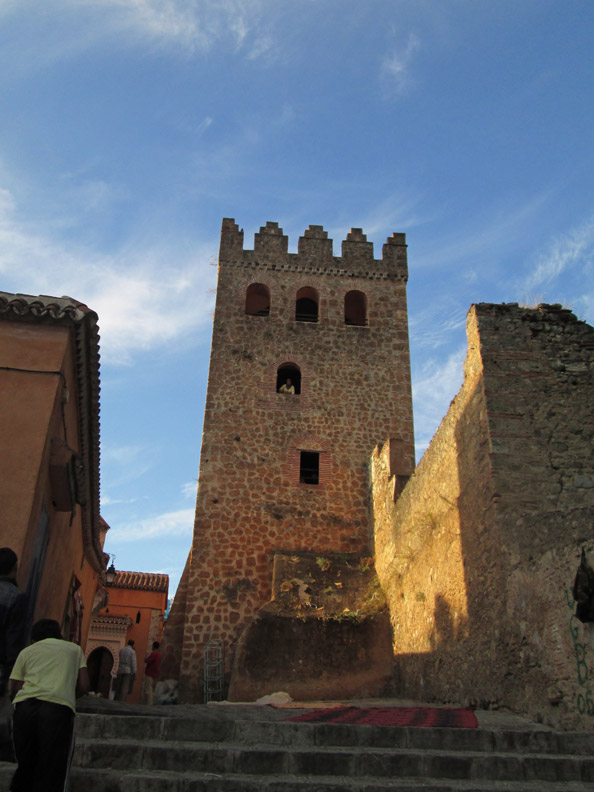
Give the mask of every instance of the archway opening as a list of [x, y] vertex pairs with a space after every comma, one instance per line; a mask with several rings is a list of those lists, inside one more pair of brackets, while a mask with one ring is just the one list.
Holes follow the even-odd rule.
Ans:
[[270, 290], [264, 284], [258, 283], [253, 283], [247, 289], [246, 294], [245, 313], [248, 315], [265, 317], [269, 316], [270, 310]]
[[354, 290], [349, 292], [345, 295], [344, 306], [345, 324], [355, 326], [366, 326], [368, 322], [367, 319], [367, 301], [366, 296], [362, 291]]
[[310, 287], [303, 287], [297, 292], [296, 299], [296, 310], [295, 317], [296, 321], [317, 323], [319, 319], [319, 301], [318, 292], [314, 289]]

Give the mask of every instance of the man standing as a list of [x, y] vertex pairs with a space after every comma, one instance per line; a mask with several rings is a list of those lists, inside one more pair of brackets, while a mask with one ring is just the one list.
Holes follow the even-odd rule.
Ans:
[[119, 651], [119, 659], [116, 685], [115, 700], [120, 701], [125, 701], [132, 689], [137, 669], [137, 665], [136, 654], [134, 648], [134, 640], [130, 639], [127, 645]]
[[0, 551], [0, 761], [14, 761], [14, 755], [11, 732], [12, 720], [12, 706], [8, 698], [8, 681], [12, 668], [19, 653], [25, 645], [28, 600], [26, 595], [18, 589], [16, 582], [18, 560], [16, 554], [11, 548], [3, 547]]
[[12, 668], [19, 653], [25, 647], [25, 641], [28, 603], [26, 594], [19, 590], [16, 583], [18, 561], [16, 553], [8, 547], [2, 547], [0, 551], [0, 695], [4, 695]]
[[156, 641], [152, 643], [152, 650], [145, 659], [145, 674], [143, 686], [144, 703], [151, 705], [153, 704], [153, 697], [154, 689], [162, 659], [162, 654], [159, 650], [160, 643]]
[[34, 624], [31, 633], [32, 644], [23, 650], [17, 658], [9, 682], [9, 691], [15, 705], [13, 721], [13, 739], [18, 766], [11, 784], [11, 792], [61, 792], [66, 788], [74, 744], [74, 720], [76, 696], [84, 695], [89, 689], [89, 680], [83, 652], [77, 644], [63, 640], [58, 622], [50, 619], [42, 619]]

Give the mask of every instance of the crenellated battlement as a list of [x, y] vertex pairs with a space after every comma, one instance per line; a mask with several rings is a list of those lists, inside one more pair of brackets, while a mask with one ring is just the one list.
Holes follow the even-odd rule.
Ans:
[[404, 233], [393, 233], [382, 247], [382, 257], [375, 260], [373, 243], [368, 241], [361, 228], [352, 228], [341, 245], [341, 256], [333, 256], [333, 241], [321, 225], [310, 225], [299, 239], [296, 253], [288, 253], [288, 238], [276, 222], [267, 221], [254, 236], [254, 250], [244, 249], [244, 234], [232, 218], [225, 218], [221, 224], [220, 265], [292, 272], [299, 272], [379, 279], [394, 279], [406, 281], [408, 277], [406, 237]]

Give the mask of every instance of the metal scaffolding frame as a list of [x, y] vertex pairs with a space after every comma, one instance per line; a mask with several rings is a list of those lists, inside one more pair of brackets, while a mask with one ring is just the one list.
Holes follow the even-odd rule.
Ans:
[[205, 703], [212, 701], [221, 701], [223, 696], [224, 668], [224, 654], [222, 641], [218, 640], [211, 640], [206, 644], [204, 652], [204, 699]]

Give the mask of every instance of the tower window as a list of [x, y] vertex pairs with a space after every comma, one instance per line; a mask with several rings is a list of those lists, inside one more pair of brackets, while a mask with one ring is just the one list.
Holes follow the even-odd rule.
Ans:
[[295, 364], [289, 363], [285, 363], [277, 369], [276, 390], [278, 392], [285, 392], [280, 389], [290, 381], [296, 395], [301, 393], [301, 373], [299, 368]]
[[319, 299], [317, 291], [310, 287], [303, 287], [297, 292], [296, 299], [296, 310], [295, 317], [296, 321], [317, 323], [319, 319], [319, 312], [318, 305]]
[[319, 485], [319, 452], [301, 451], [300, 454], [300, 483], [312, 485]]
[[246, 295], [245, 311], [246, 315], [268, 317], [270, 312], [270, 291], [268, 287], [263, 284], [258, 283], [254, 283], [247, 288]]
[[354, 290], [349, 292], [345, 295], [344, 306], [345, 324], [355, 326], [365, 326], [368, 324], [367, 317], [367, 300], [366, 296], [362, 291]]

